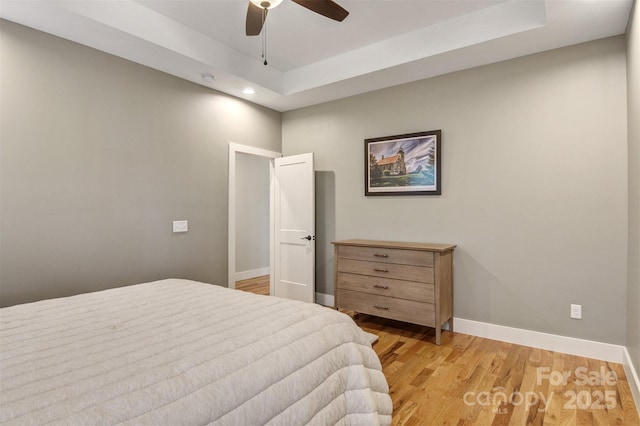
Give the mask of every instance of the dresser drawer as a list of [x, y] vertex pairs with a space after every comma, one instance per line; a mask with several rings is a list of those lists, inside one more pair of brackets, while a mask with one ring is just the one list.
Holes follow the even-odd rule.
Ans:
[[403, 299], [399, 299], [383, 296], [342, 289], [337, 289], [337, 296], [340, 308], [387, 318], [431, 327], [435, 327], [435, 308], [433, 304], [417, 302]]
[[338, 246], [338, 257], [358, 260], [373, 261], [383, 263], [390, 263], [429, 267], [433, 267], [434, 263], [434, 257], [432, 252], [399, 249], [370, 247], [344, 246]]
[[373, 276], [390, 279], [394, 279], [412, 281], [426, 283], [434, 283], [434, 269], [432, 268], [408, 265], [402, 265], [387, 263], [382, 263], [340, 258], [338, 265], [338, 272], [343, 272], [364, 275]]
[[421, 302], [434, 303], [434, 285], [430, 284], [411, 281], [397, 280], [340, 272], [337, 274], [337, 288], [362, 292]]

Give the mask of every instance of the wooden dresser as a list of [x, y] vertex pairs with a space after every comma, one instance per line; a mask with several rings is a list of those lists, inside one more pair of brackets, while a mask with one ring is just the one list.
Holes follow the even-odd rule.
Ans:
[[436, 343], [440, 345], [442, 325], [448, 321], [453, 332], [453, 251], [456, 245], [362, 240], [353, 240], [334, 241], [334, 267], [335, 301], [337, 309], [354, 311], [435, 328], [436, 332]]

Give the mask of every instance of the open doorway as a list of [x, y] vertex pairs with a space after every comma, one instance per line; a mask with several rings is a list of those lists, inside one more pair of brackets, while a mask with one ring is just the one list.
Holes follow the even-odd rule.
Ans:
[[270, 232], [270, 196], [269, 182], [270, 170], [270, 158], [242, 152], [237, 152], [236, 157], [236, 209], [235, 288], [240, 290], [269, 295], [270, 269], [269, 263], [270, 248], [269, 244]]
[[[234, 289], [237, 281], [249, 278], [238, 274], [245, 272], [238, 268], [238, 257], [256, 246], [257, 242], [268, 235], [269, 241], [269, 294], [279, 297], [304, 301], [313, 303], [315, 299], [315, 197], [313, 152], [282, 157], [281, 153], [230, 143], [229, 152], [228, 277], [228, 287]], [[252, 204], [257, 195], [241, 195], [244, 190], [240, 186], [255, 187], [257, 181], [267, 181], [269, 190], [268, 228], [251, 231], [249, 225], [238, 223], [245, 211], [255, 209]], [[248, 168], [253, 168], [251, 157], [262, 157], [256, 161], [268, 160], [269, 166], [268, 179], [261, 177], [246, 177], [252, 175], [252, 170], [238, 170], [239, 164], [248, 164]], [[257, 269], [257, 272], [249, 275], [265, 277], [260, 266], [249, 266], [249, 270]], [[238, 198], [248, 198], [249, 202], [248, 207]], [[248, 223], [253, 224], [257, 219], [250, 219]], [[244, 238], [246, 242], [241, 242], [239, 238]]]
[[273, 282], [271, 275], [271, 252], [270, 248], [272, 244], [270, 230], [272, 226], [270, 199], [271, 195], [271, 177], [273, 172], [272, 159], [280, 157], [282, 153], [231, 143], [229, 143], [229, 177], [228, 258], [228, 288], [236, 288], [267, 295], [272, 294]]

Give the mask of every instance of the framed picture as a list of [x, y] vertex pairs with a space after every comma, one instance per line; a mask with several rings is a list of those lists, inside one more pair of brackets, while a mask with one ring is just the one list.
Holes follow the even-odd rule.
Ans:
[[400, 195], [441, 195], [441, 130], [430, 131], [369, 139], [365, 139], [365, 196]]

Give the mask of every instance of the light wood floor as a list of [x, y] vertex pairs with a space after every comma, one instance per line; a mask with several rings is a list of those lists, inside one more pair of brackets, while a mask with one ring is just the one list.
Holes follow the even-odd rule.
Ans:
[[[362, 329], [380, 336], [374, 348], [380, 359], [389, 385], [394, 408], [393, 425], [441, 425], [623, 425], [640, 426], [640, 421], [622, 365], [491, 340], [458, 333], [443, 332], [441, 346], [435, 345], [435, 334], [433, 329], [346, 311]], [[269, 294], [268, 276], [264, 278], [237, 282], [236, 288], [263, 294]]]
[[236, 281], [235, 285], [237, 290], [239, 290], [265, 295], [270, 295], [269, 282], [269, 275], [268, 275], [258, 277], [239, 281]]

